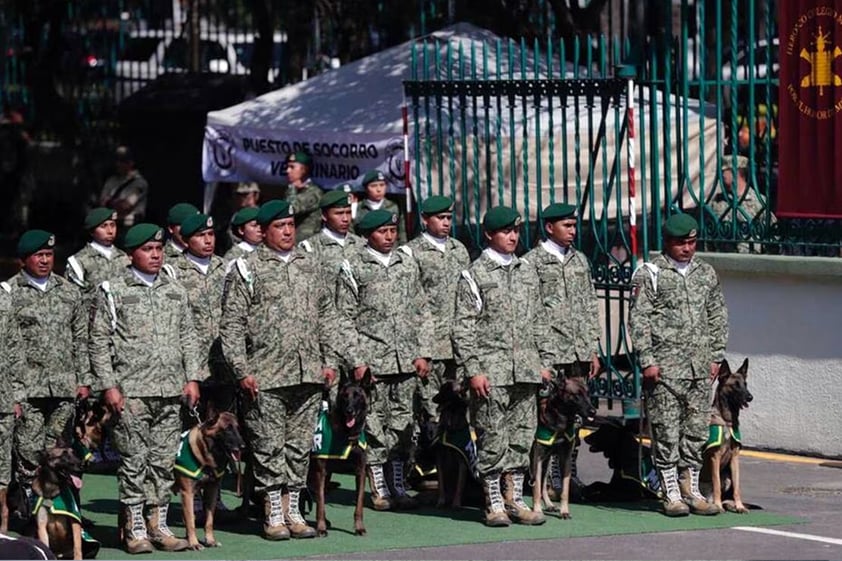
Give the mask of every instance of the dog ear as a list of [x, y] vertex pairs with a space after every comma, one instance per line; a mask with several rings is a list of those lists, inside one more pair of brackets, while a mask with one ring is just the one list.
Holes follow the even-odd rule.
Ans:
[[747, 378], [749, 365], [749, 359], [747, 356], [744, 361], [738, 370], [738, 373], [742, 374], [745, 378]]
[[730, 366], [727, 360], [723, 359], [721, 363], [717, 378], [720, 380], [724, 380], [729, 377], [732, 373]]
[[372, 379], [372, 374], [370, 368], [366, 368], [365, 372], [360, 382], [361, 387], [363, 387], [366, 391], [370, 391], [373, 384]]

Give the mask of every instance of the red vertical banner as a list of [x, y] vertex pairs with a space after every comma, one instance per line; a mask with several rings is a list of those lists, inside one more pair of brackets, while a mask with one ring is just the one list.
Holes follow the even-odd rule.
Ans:
[[809, 217], [842, 218], [842, 0], [779, 0], [780, 84], [779, 91], [779, 166], [777, 215], [785, 217]]

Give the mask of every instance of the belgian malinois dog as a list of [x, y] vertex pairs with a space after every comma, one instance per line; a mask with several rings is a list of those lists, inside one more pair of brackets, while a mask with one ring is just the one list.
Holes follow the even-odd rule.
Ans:
[[441, 508], [449, 504], [454, 508], [461, 508], [469, 470], [473, 471], [473, 467], [468, 464], [473, 460], [472, 455], [465, 447], [473, 444], [455, 440], [455, 435], [464, 434], [471, 435], [467, 416], [468, 406], [466, 390], [457, 380], [445, 380], [432, 400], [436, 404], [439, 418], [437, 432], [436, 466], [438, 479], [438, 495], [437, 506]]
[[739, 429], [739, 413], [754, 399], [747, 386], [747, 377], [749, 362], [747, 357], [736, 372], [732, 372], [727, 361], [723, 361], [717, 378], [718, 382], [713, 403], [711, 419], [711, 436], [704, 450], [704, 466], [699, 478], [706, 490], [710, 488], [712, 501], [719, 507], [720, 511], [726, 510], [739, 513], [749, 513], [741, 498], [739, 456], [742, 445]]

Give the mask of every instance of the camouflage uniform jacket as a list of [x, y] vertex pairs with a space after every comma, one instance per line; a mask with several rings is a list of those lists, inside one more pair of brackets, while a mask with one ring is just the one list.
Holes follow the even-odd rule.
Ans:
[[225, 285], [226, 269], [222, 258], [215, 255], [211, 257], [210, 263], [206, 274], [202, 273], [189, 259], [186, 255], [182, 255], [173, 265], [176, 279], [186, 290], [202, 358], [202, 367], [207, 370], [210, 364], [223, 365], [224, 363], [219, 342], [219, 327], [221, 322], [223, 289]]
[[151, 287], [141, 282], [128, 267], [121, 275], [102, 284], [98, 289], [89, 343], [91, 362], [100, 390], [120, 386], [124, 394], [131, 397], [172, 397], [180, 395], [185, 382], [203, 380], [205, 374], [186, 290], [183, 286], [166, 274], [159, 274]]
[[[764, 196], [749, 187], [738, 201], [731, 195], [722, 190], [718, 192], [711, 198], [709, 206], [721, 226], [722, 235], [718, 233], [717, 237], [730, 236], [732, 223], [735, 217], [738, 223], [736, 229], [737, 240], [743, 239], [743, 229], [747, 224], [750, 228], [765, 227], [765, 214], [769, 206]], [[750, 240], [736, 243], [736, 252], [745, 254], [762, 252], [762, 243], [750, 243], [751, 239], [759, 237], [749, 228], [746, 236]], [[734, 245], [726, 243], [716, 243], [717, 247], [721, 250], [733, 250]], [[770, 213], [770, 226], [778, 223], [775, 215]]]
[[7, 282], [11, 288], [12, 315], [19, 329], [24, 344], [25, 362], [25, 383], [28, 398], [52, 397], [57, 398], [74, 398], [78, 385], [91, 385], [90, 365], [85, 347], [89, 316], [82, 299], [80, 290], [72, 283], [54, 273], [50, 275], [45, 292], [33, 287], [21, 271]]
[[515, 257], [507, 268], [497, 263], [484, 252], [461, 276], [458, 283], [452, 337], [455, 360], [458, 366], [464, 368], [467, 376], [486, 375], [492, 386], [506, 386], [518, 383], [541, 383], [541, 368], [551, 368], [552, 362], [542, 362], [542, 357], [549, 355], [545, 314], [540, 313], [539, 280], [533, 266], [525, 260]]
[[12, 313], [11, 286], [4, 281], [0, 287], [0, 349], [4, 349], [0, 355], [0, 413], [11, 413], [14, 403], [20, 403], [26, 400], [25, 369], [24, 371], [25, 360], [23, 343], [18, 326], [13, 320]]
[[357, 353], [362, 363], [368, 364], [375, 376], [414, 373], [413, 361], [417, 358], [430, 358], [431, 321], [425, 314], [418, 268], [405, 246], [392, 252], [389, 265], [385, 266], [363, 246], [351, 254], [342, 265], [336, 289], [336, 300], [340, 313], [351, 320], [356, 330]]
[[110, 259], [95, 249], [90, 244], [86, 244], [81, 250], [68, 259], [65, 271], [65, 277], [78, 286], [85, 294], [93, 294], [100, 283], [114, 276], [119, 275], [122, 270], [130, 264], [129, 259], [125, 252], [116, 247], [112, 247], [112, 255]]
[[175, 260], [182, 256], [185, 250], [181, 248], [171, 239], [164, 244], [163, 252], [164, 254], [164, 262], [172, 264]]
[[299, 242], [312, 236], [318, 232], [321, 226], [320, 200], [323, 192], [319, 185], [307, 179], [302, 188], [297, 188], [291, 185], [288, 188], [286, 199], [290, 204], [295, 214], [296, 232], [296, 241]]
[[299, 246], [302, 250], [314, 256], [320, 263], [333, 299], [335, 300], [336, 281], [343, 261], [366, 243], [364, 239], [352, 233], [347, 234], [344, 246], [321, 231], [315, 235], [301, 242]]
[[654, 365], [660, 366], [662, 378], [671, 379], [700, 379], [708, 377], [711, 362], [723, 361], [728, 335], [727, 310], [718, 277], [711, 266], [694, 256], [684, 277], [662, 253], [635, 272], [632, 281], [634, 298], [631, 306], [629, 323], [632, 342], [642, 368]]
[[453, 353], [450, 332], [453, 321], [457, 285], [461, 272], [470, 266], [470, 257], [464, 245], [456, 239], [447, 238], [444, 252], [435, 247], [422, 235], [407, 243], [419, 268], [421, 286], [425, 310], [433, 322], [432, 358], [438, 360], [448, 360], [453, 358]]
[[600, 332], [598, 302], [587, 258], [580, 252], [570, 247], [562, 261], [540, 244], [523, 257], [536, 269], [540, 283], [540, 297], [552, 340], [553, 364], [567, 364], [577, 361], [589, 361], [598, 350]]
[[226, 252], [222, 258], [225, 264], [226, 270], [230, 271], [234, 265], [235, 261], [240, 258], [247, 258], [254, 250], [250, 251], [239, 244], [245, 244], [246, 242], [239, 241]]
[[[398, 232], [398, 243], [406, 243], [407, 239], [406, 226], [405, 221], [402, 216], [399, 206], [393, 201], [391, 199], [385, 198], [383, 204], [380, 208], [388, 211], [396, 215], [399, 219], [397, 224]], [[357, 206], [357, 215], [354, 221], [355, 223], [359, 223], [366, 214], [371, 211], [364, 201]]]
[[351, 346], [336, 334], [347, 332], [351, 326], [338, 315], [318, 262], [308, 254], [294, 250], [287, 264], [270, 248], [262, 246], [245, 259], [239, 259], [227, 278], [220, 331], [224, 356], [231, 365], [238, 380], [253, 374], [262, 389], [270, 389], [295, 386], [304, 383], [323, 383], [322, 367], [337, 368], [343, 357], [347, 357]]

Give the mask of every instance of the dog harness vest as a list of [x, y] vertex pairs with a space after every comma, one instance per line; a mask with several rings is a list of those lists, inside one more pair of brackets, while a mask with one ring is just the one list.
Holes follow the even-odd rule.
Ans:
[[188, 437], [190, 431], [186, 431], [182, 435], [176, 457], [174, 469], [194, 480], [199, 480], [206, 476], [212, 477], [216, 479], [221, 479], [224, 475], [227, 464], [213, 470], [208, 466], [202, 465], [196, 457], [191, 448]]
[[559, 437], [563, 435], [568, 442], [573, 442], [576, 436], [577, 429], [578, 427], [574, 424], [569, 425], [563, 433], [558, 433], [543, 425], [539, 424], [536, 430], [535, 436], [535, 440], [539, 443], [545, 446], [553, 446]]
[[476, 434], [470, 426], [466, 426], [456, 430], [446, 430], [441, 436], [441, 444], [457, 451], [462, 457], [466, 463], [470, 474], [478, 481], [480, 480], [478, 467], [477, 440]]
[[93, 456], [92, 451], [83, 444], [78, 438], [74, 438], [71, 447], [75, 454], [84, 462], [88, 462]]
[[364, 450], [367, 448], [367, 442], [364, 427], [359, 436], [356, 440], [337, 438], [335, 437], [327, 410], [322, 409], [315, 430], [313, 440], [312, 454], [317, 458], [347, 460], [355, 445]]
[[660, 482], [658, 473], [650, 456], [644, 455], [640, 460], [639, 473], [635, 474], [629, 474], [623, 469], [620, 470], [620, 478], [633, 481], [638, 483], [646, 489], [661, 498]]
[[730, 434], [730, 438], [734, 440], [737, 444], [741, 446], [741, 435], [738, 428], [729, 427], [713, 424], [709, 426], [709, 436], [704, 448], [704, 450], [721, 446], [727, 440], [725, 430], [726, 428]]
[[[38, 512], [42, 508], [47, 508], [51, 514], [68, 516], [82, 525], [82, 517], [81, 510], [70, 487], [65, 486], [61, 490], [60, 494], [50, 500], [39, 496], [32, 512], [36, 517]], [[82, 528], [81, 532], [83, 542], [97, 544], [97, 550], [99, 542], [93, 538]]]

